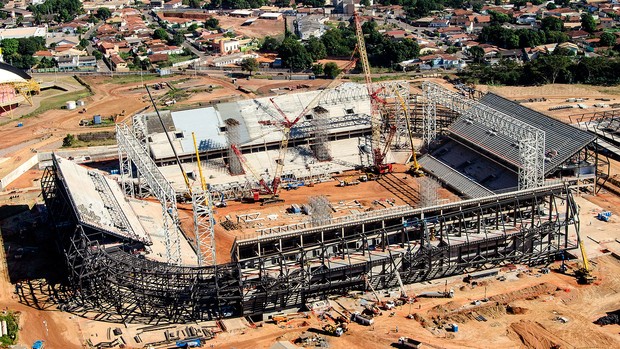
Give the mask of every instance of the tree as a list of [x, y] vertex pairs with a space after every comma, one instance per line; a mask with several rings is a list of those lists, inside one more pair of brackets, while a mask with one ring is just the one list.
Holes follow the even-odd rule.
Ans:
[[260, 48], [261, 53], [262, 52], [277, 52], [278, 48], [280, 44], [276, 38], [268, 36], [265, 36], [264, 40]]
[[183, 33], [179, 32], [176, 32], [169, 41], [170, 44], [172, 45], [179, 46], [185, 41], [185, 37]]
[[101, 7], [97, 9], [97, 12], [95, 16], [100, 19], [105, 21], [111, 17], [111, 12], [108, 8], [104, 7]]
[[188, 1], [188, 5], [190, 8], [194, 8], [198, 9], [201, 8], [200, 3], [201, 5], [201, 1], [199, 0], [190, 0]]
[[600, 46], [614, 46], [616, 42], [616, 37], [613, 33], [609, 32], [603, 32], [600, 36], [600, 43], [599, 41]]
[[306, 49], [314, 61], [315, 61], [326, 58], [327, 54], [325, 46], [319, 39], [315, 37], [312, 37], [306, 42], [305, 47]]
[[94, 50], [92, 53], [93, 55], [97, 60], [101, 60], [103, 58], [103, 54], [99, 51], [98, 50]]
[[2, 52], [5, 57], [8, 56], [12, 55], [16, 53], [19, 47], [19, 41], [16, 39], [11, 39], [6, 39], [2, 40], [1, 44], [2, 48]]
[[89, 44], [89, 42], [85, 39], [81, 39], [79, 42], [79, 46], [83, 48], [86, 48]]
[[500, 23], [507, 23], [511, 21], [511, 17], [506, 14], [499, 12], [493, 11], [489, 11], [489, 13], [493, 22]]
[[215, 30], [220, 28], [218, 19], [214, 17], [210, 17], [210, 18], [206, 20], [204, 24], [207, 29]]
[[544, 18], [543, 18], [541, 22], [541, 29], [547, 31], [562, 31], [563, 29], [563, 21], [559, 18], [552, 16], [548, 16]]
[[248, 71], [250, 76], [251, 76], [253, 71], [257, 71], [259, 67], [259, 64], [256, 58], [246, 58], [241, 62], [241, 66], [244, 71]]
[[483, 61], [484, 57], [485, 54], [484, 49], [479, 46], [473, 46], [468, 49], [469, 54], [475, 63], [480, 63]]
[[340, 74], [341, 70], [336, 63], [332, 62], [327, 62], [329, 63], [326, 63], [323, 69], [326, 76], [332, 79], [334, 79]]
[[298, 71], [307, 69], [311, 67], [313, 61], [311, 56], [308, 53], [303, 45], [296, 40], [289, 37], [290, 38], [285, 38], [278, 48], [278, 53], [282, 60], [284, 66], [290, 68], [291, 70]]
[[581, 15], [581, 26], [583, 30], [592, 33], [597, 30], [596, 29], [596, 23], [592, 15], [588, 13], [585, 13]]
[[321, 64], [315, 64], [312, 66], [312, 70], [315, 76], [318, 76], [323, 75], [324, 71], [323, 65]]
[[194, 33], [197, 30], [198, 26], [196, 23], [193, 23], [187, 28], [188, 32]]
[[72, 134], [67, 134], [63, 139], [63, 147], [70, 147], [74, 144], [75, 144], [76, 139], [75, 138]]
[[550, 2], [546, 5], [546, 9], [548, 10], [552, 10], [557, 9], [557, 5], [555, 3], [551, 2]]
[[159, 39], [167, 41], [169, 38], [169, 36], [165, 29], [161, 28], [159, 28], [154, 31], [153, 36], [154, 39]]
[[315, 8], [325, 7], [325, 1], [323, 0], [303, 0], [301, 1], [304, 5], [309, 6]]

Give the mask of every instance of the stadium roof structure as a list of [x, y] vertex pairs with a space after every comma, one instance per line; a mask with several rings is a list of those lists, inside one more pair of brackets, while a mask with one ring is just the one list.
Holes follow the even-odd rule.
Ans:
[[24, 82], [33, 78], [28, 74], [22, 70], [3, 62], [0, 62], [0, 84], [6, 83], [17, 82]]
[[[538, 112], [490, 92], [480, 100], [482, 104], [528, 124], [545, 132], [545, 174], [550, 173], [576, 153], [595, 140], [596, 136], [592, 134]], [[514, 166], [520, 167], [518, 141], [501, 135], [487, 125], [460, 117], [449, 128], [451, 133], [475, 145]]]

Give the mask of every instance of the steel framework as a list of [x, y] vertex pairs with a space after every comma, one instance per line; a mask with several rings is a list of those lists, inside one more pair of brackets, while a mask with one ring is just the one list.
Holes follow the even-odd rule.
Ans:
[[513, 263], [539, 264], [552, 260], [564, 251], [576, 247], [569, 235], [579, 231], [578, 208], [568, 187], [561, 185], [526, 190], [432, 207], [393, 209], [340, 222], [335, 219], [322, 226], [301, 226], [278, 230], [252, 239], [235, 241], [231, 254], [232, 262], [213, 266], [187, 267], [158, 262], [132, 254], [130, 246], [110, 240], [80, 221], [71, 205], [61, 177], [54, 168], [47, 168], [41, 182], [43, 195], [69, 271], [67, 293], [59, 293], [57, 298], [65, 310], [83, 314], [95, 314], [97, 319], [122, 322], [182, 322], [218, 318], [227, 313], [252, 316], [293, 307], [340, 292], [367, 289], [366, 279], [376, 290], [397, 287], [399, 277], [405, 284]]
[[198, 257], [198, 265], [215, 265], [215, 232], [213, 229], [214, 224], [211, 194], [208, 190], [193, 189], [192, 194], [192, 207], [194, 215], [194, 232], [196, 236], [196, 254]]
[[426, 145], [430, 144], [437, 136], [436, 117], [436, 104], [440, 104], [460, 114], [459, 118], [463, 119], [469, 123], [477, 122], [491, 129], [491, 131], [509, 138], [518, 144], [520, 165], [519, 170], [519, 189], [535, 188], [544, 185], [545, 165], [545, 132], [524, 122], [446, 89], [436, 84], [428, 82], [423, 82], [423, 94], [426, 99], [425, 116], [424, 115], [425, 125], [423, 138]]
[[168, 262], [172, 264], [179, 265], [181, 261], [179, 225], [179, 220], [177, 208], [177, 196], [175, 190], [161, 173], [155, 163], [148, 154], [140, 141], [136, 138], [127, 125], [123, 124], [116, 124], [116, 136], [118, 145], [121, 180], [122, 186], [127, 194], [127, 186], [133, 186], [133, 166], [134, 164], [141, 188], [144, 184], [148, 189], [148, 191], [160, 201], [162, 208], [162, 213], [164, 228], [166, 255]]

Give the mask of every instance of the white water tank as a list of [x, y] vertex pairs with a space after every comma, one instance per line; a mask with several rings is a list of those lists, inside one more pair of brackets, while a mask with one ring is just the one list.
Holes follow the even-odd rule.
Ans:
[[67, 101], [66, 104], [66, 109], [71, 110], [76, 109], [76, 102], [74, 101]]

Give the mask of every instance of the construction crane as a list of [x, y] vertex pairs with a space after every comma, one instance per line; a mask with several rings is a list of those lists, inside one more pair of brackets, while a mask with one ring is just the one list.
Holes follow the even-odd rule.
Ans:
[[[349, 62], [333, 80], [311, 100], [301, 112], [292, 120], [288, 118], [288, 117], [275, 101], [272, 97], [270, 101], [279, 114], [283, 119], [278, 121], [277, 123], [282, 126], [282, 138], [279, 149], [278, 156], [276, 160], [276, 167], [270, 189], [271, 190], [271, 194], [274, 198], [278, 196], [278, 192], [281, 181], [281, 177], [285, 162], [291, 130], [309, 111], [317, 105], [323, 95], [335, 85], [341, 76], [355, 64], [357, 60], [352, 58]], [[270, 109], [257, 102], [258, 106], [271, 115]]]
[[398, 99], [405, 116], [406, 126], [407, 130], [412, 153], [409, 169], [407, 171], [415, 177], [424, 177], [425, 175], [422, 171], [417, 159], [416, 151], [414, 146], [413, 137], [411, 129], [409, 115], [407, 106], [403, 97], [399, 92], [397, 88], [394, 88], [394, 91]]
[[584, 247], [583, 240], [579, 239], [579, 245], [583, 261], [583, 266], [575, 271], [575, 276], [579, 284], [592, 284], [597, 278], [591, 274], [590, 264]]
[[380, 147], [381, 131], [381, 118], [378, 112], [378, 103], [382, 102], [378, 96], [379, 91], [375, 91], [372, 83], [370, 67], [367, 54], [362, 27], [358, 13], [354, 12], [354, 19], [357, 42], [357, 48], [362, 64], [366, 87], [371, 101], [371, 119], [372, 133], [371, 142], [373, 153], [373, 163], [372, 172], [380, 174], [388, 173], [392, 171], [392, 166], [384, 163], [385, 159], [385, 152], [382, 152]]
[[201, 166], [200, 160], [199, 151], [196, 139], [195, 134], [196, 133], [192, 132], [192, 136], [196, 155], [198, 168], [201, 185], [202, 190], [205, 191], [207, 190], [207, 186], [205, 178], [204, 178]]
[[167, 131], [164, 123], [160, 113], [155, 102], [147, 85], [145, 83], [144, 86], [148, 94], [150, 100], [155, 110], [156, 114], [164, 132], [171, 147], [177, 163], [182, 174], [189, 194], [185, 197], [187, 198], [191, 197], [192, 192], [190, 183], [187, 174], [183, 168], [179, 157], [175, 147], [174, 146], [171, 137]]
[[250, 202], [260, 202], [264, 204], [284, 201], [278, 197], [277, 191], [273, 191], [272, 187], [269, 186], [262, 176], [260, 176], [243, 155], [241, 151], [234, 145], [231, 145], [231, 148], [245, 169], [249, 170], [252, 175], [259, 185], [259, 189], [252, 189], [252, 194], [250, 197], [246, 197], [242, 198], [243, 201]]

